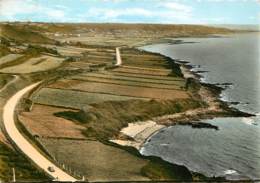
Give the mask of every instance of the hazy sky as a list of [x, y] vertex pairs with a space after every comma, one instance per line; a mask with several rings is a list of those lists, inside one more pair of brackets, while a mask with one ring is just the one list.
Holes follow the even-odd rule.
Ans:
[[198, 24], [260, 24], [260, 0], [0, 0], [0, 21], [30, 21], [53, 22], [114, 22], [137, 23], [175, 23]]

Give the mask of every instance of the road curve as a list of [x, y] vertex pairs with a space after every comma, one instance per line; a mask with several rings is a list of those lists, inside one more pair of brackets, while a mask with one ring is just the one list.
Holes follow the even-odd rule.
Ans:
[[119, 48], [118, 46], [116, 49], [116, 62], [115, 66], [120, 66], [122, 63], [122, 61]]
[[[35, 149], [18, 130], [15, 124], [14, 115], [15, 109], [17, 104], [23, 96], [25, 94], [41, 83], [39, 81], [38, 83], [32, 84], [19, 91], [8, 100], [4, 107], [3, 112], [3, 121], [6, 131], [10, 138], [24, 154], [25, 154], [36, 164], [48, 174], [56, 180], [59, 181], [69, 181], [73, 182], [78, 181], [58, 167], [44, 156]], [[53, 172], [48, 171], [48, 167], [52, 167], [56, 170]]]

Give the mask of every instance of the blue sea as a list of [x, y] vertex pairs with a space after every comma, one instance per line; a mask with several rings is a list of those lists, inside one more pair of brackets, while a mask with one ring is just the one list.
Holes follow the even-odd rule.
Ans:
[[200, 72], [201, 77], [201, 82], [214, 84], [218, 83], [233, 83], [222, 92], [220, 98], [225, 101], [230, 102], [239, 102], [239, 104], [232, 106], [240, 110], [251, 113], [256, 115], [256, 117], [242, 118], [218, 118], [202, 121], [218, 126], [220, 130], [208, 129], [195, 129], [188, 126], [173, 126], [162, 130], [152, 136], [144, 145], [140, 152], [145, 155], [155, 155], [175, 164], [184, 165], [192, 171], [201, 173], [207, 176], [224, 176], [228, 179], [260, 179], [260, 70], [260, 34], [256, 33], [249, 34], [236, 34], [227, 36], [212, 38], [182, 38], [182, 44], [158, 44], [145, 46], [141, 48], [148, 51], [160, 53], [180, 61], [188, 61], [193, 67], [192, 71], [209, 71], [207, 72]]

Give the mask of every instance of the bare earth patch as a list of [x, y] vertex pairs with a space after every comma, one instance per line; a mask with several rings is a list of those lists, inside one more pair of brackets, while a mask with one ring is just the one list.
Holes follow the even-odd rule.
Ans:
[[78, 125], [71, 121], [67, 120], [63, 118], [56, 117], [55, 118], [54, 113], [62, 111], [76, 111], [74, 110], [69, 110], [64, 108], [60, 108], [42, 105], [36, 105], [36, 103], [33, 107], [32, 111], [28, 112], [24, 112], [19, 115], [19, 119], [22, 123], [33, 135], [37, 135], [43, 137], [51, 137], [62, 138], [60, 137], [73, 138], [79, 139], [86, 138], [81, 134], [81, 130], [82, 130], [86, 129], [82, 126]]

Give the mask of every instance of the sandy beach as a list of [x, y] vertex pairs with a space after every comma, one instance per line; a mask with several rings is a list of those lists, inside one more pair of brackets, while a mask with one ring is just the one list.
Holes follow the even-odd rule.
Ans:
[[153, 134], [161, 129], [166, 127], [167, 126], [158, 124], [154, 121], [148, 120], [150, 121], [138, 122], [134, 123], [130, 123], [129, 122], [128, 127], [122, 129], [121, 132], [123, 134], [129, 137], [131, 137], [132, 140], [124, 140], [118, 139], [110, 140], [110, 141], [118, 144], [124, 146], [130, 146], [134, 147], [139, 150], [144, 142]]

